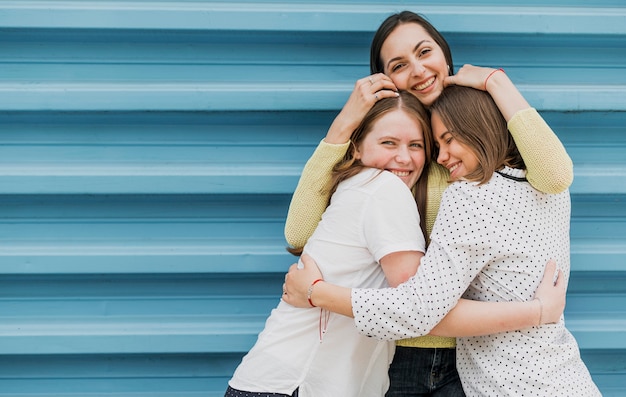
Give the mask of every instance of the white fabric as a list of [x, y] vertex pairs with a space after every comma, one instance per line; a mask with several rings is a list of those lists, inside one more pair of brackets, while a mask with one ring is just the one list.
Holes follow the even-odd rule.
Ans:
[[[255, 345], [242, 361], [229, 383], [232, 388], [246, 391], [291, 394], [297, 387], [301, 397], [382, 397], [388, 387], [387, 371], [394, 352], [394, 342], [383, 342], [358, 334], [352, 319], [316, 308], [304, 309], [295, 308], [281, 301], [271, 314]], [[357, 286], [377, 288], [388, 286], [378, 260], [387, 254], [399, 251], [425, 251], [425, 243], [419, 225], [419, 217], [413, 196], [401, 180], [389, 172], [371, 169], [367, 169], [340, 184], [314, 233], [305, 246], [304, 251], [315, 259], [327, 281], [344, 286]], [[320, 318], [329, 315], [327, 330], [320, 343]]]
[[[570, 272], [569, 241], [570, 211], [569, 192], [553, 195], [538, 192], [525, 182], [515, 181], [495, 173], [488, 183], [481, 186], [467, 182], [453, 183], [444, 193], [428, 250], [415, 277], [396, 289], [372, 290], [354, 289], [352, 295], [355, 320], [360, 332], [385, 340], [404, 338], [427, 334], [456, 303], [460, 297], [485, 301], [527, 301], [533, 299], [534, 292], [542, 277], [545, 263], [554, 257], [567, 280]], [[562, 317], [560, 323], [481, 337], [457, 338], [457, 368], [468, 397], [477, 396], [601, 396], [581, 358], [576, 341], [566, 328]], [[504, 169], [504, 173], [523, 178], [525, 171]]]

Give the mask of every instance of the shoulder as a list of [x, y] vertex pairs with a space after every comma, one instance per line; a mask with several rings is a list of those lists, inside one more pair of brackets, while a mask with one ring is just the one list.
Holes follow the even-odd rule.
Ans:
[[406, 184], [397, 176], [388, 171], [383, 171], [377, 176], [378, 182], [378, 187], [376, 190], [376, 195], [391, 200], [399, 199], [400, 200], [408, 200], [414, 204], [414, 198], [413, 194]]
[[351, 177], [342, 183], [346, 188], [355, 189], [372, 194], [386, 194], [390, 189], [394, 192], [408, 192], [410, 195], [410, 191], [402, 180], [388, 171], [372, 168], [366, 168], [357, 174]]
[[493, 210], [493, 206], [499, 206], [502, 202], [502, 188], [493, 176], [490, 181], [482, 185], [477, 182], [461, 181], [457, 181], [450, 184], [443, 193], [441, 202], [440, 211], [465, 212], [470, 212], [479, 213]]
[[414, 197], [412, 192], [400, 178], [388, 171], [376, 169], [366, 169], [354, 177], [350, 178], [353, 182], [353, 186], [349, 189], [359, 196], [368, 198], [364, 199], [371, 205], [389, 209], [393, 208], [399, 211], [404, 211], [410, 208], [417, 208]]
[[448, 187], [444, 190], [443, 197], [444, 198], [447, 196], [463, 196], [472, 197], [474, 192], [478, 191], [478, 187], [475, 182], [460, 181], [456, 181], [448, 185]]

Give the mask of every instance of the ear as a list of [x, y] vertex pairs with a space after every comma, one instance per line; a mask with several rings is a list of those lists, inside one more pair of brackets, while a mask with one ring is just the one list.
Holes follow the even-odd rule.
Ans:
[[353, 155], [354, 159], [359, 160], [361, 160], [361, 153], [356, 145], [354, 145], [354, 153]]

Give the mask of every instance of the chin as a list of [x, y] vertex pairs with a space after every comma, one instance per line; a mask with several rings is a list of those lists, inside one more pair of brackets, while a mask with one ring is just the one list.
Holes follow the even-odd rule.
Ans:
[[416, 95], [416, 96], [424, 106], [428, 107], [432, 105], [440, 95], [441, 91], [437, 91], [439, 92], [434, 92], [427, 94]]

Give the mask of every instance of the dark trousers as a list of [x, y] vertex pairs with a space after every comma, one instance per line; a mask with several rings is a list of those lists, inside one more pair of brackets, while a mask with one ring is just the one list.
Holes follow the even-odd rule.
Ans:
[[281, 394], [277, 393], [265, 393], [253, 392], [241, 391], [231, 388], [229, 385], [224, 397], [298, 397], [298, 389], [296, 389], [292, 395]]
[[456, 367], [456, 350], [452, 348], [420, 348], [397, 346], [393, 360], [389, 370], [390, 384], [386, 397], [465, 397]]

